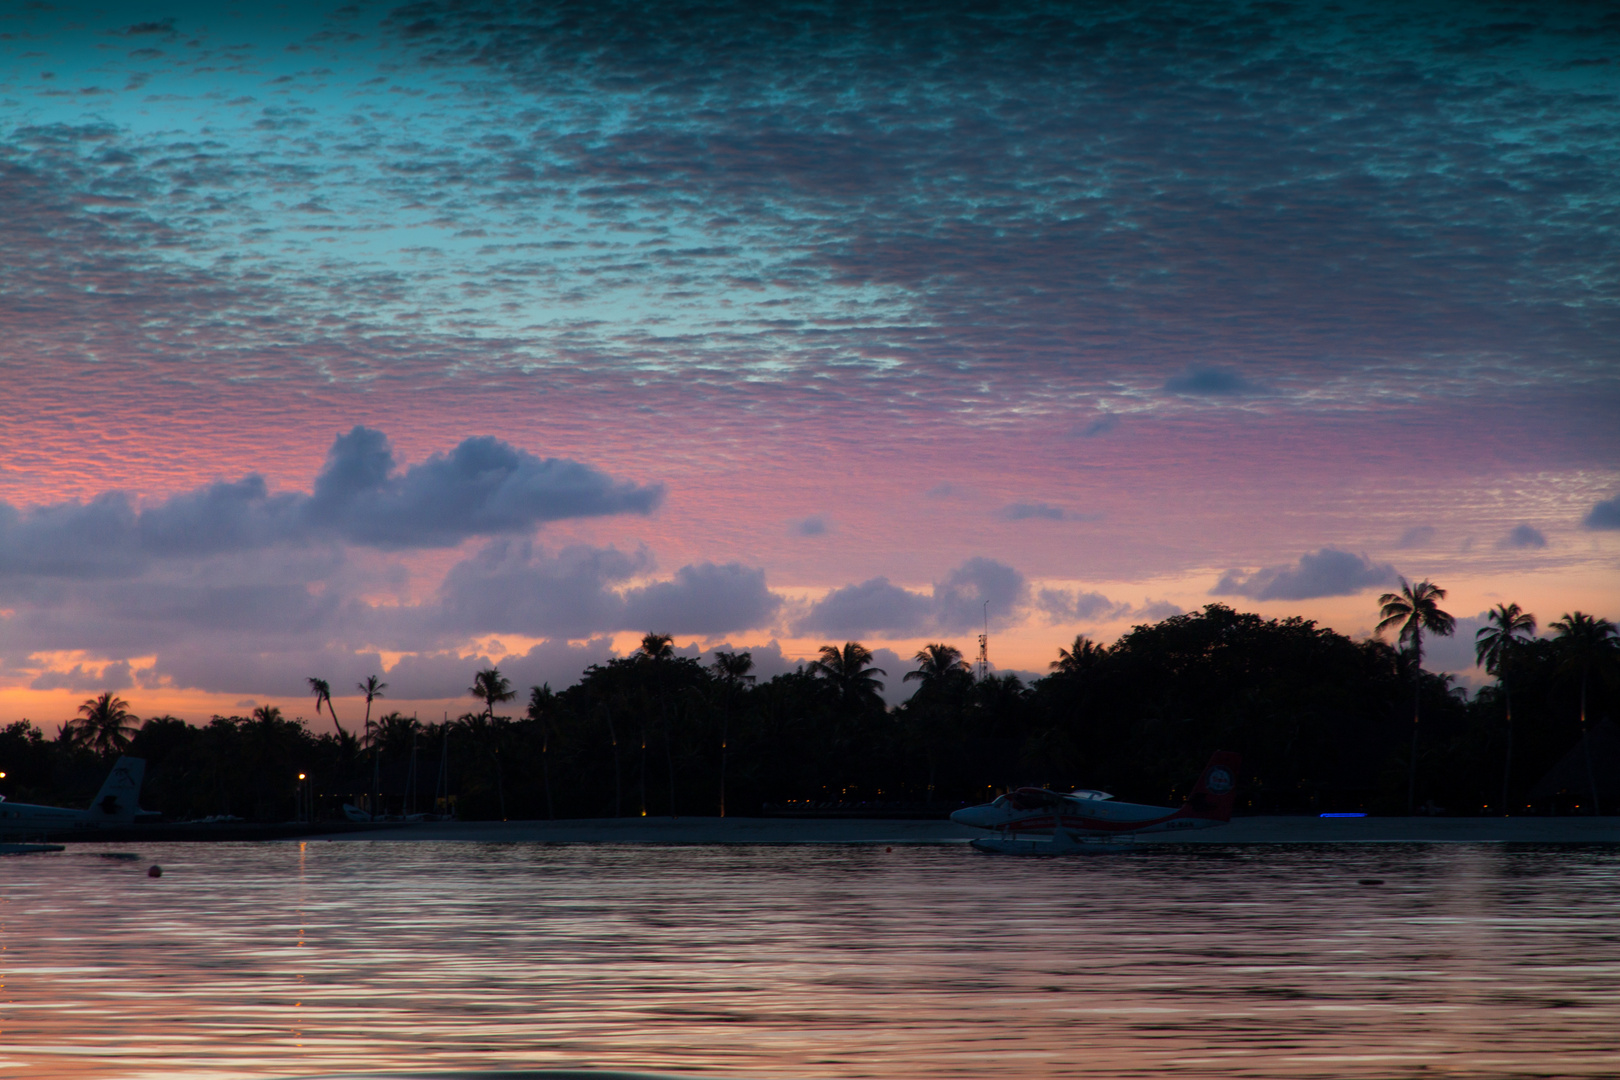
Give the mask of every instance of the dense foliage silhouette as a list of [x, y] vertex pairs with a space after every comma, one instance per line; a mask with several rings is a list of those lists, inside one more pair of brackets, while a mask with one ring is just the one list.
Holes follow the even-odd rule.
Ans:
[[[1556, 637], [1532, 638], [1522, 612], [1510, 609], [1479, 638], [1481, 660], [1496, 680], [1469, 700], [1445, 676], [1421, 670], [1416, 653], [1375, 639], [1359, 642], [1300, 618], [1269, 619], [1213, 603], [1199, 611], [1135, 627], [1107, 648], [1082, 638], [1058, 652], [1052, 672], [1026, 685], [1009, 673], [974, 681], [954, 645], [930, 642], [902, 678], [918, 687], [903, 705], [885, 708], [870, 651], [856, 641], [826, 647], [817, 661], [775, 678], [755, 680], [748, 653], [720, 654], [709, 667], [675, 652], [666, 635], [649, 634], [636, 654], [590, 667], [568, 688], [533, 687], [521, 716], [496, 712], [518, 692], [496, 668], [477, 672], [468, 691], [483, 707], [450, 722], [424, 723], [395, 712], [374, 720], [365, 749], [375, 752], [379, 807], [389, 813], [453, 808], [464, 819], [612, 816], [616, 814], [907, 813], [938, 815], [1019, 784], [1100, 788], [1127, 799], [1174, 804], [1215, 748], [1243, 753], [1239, 812], [1406, 811], [1409, 785], [1417, 806], [1453, 813], [1527, 813], [1526, 792], [1620, 703], [1620, 653], [1611, 623], [1576, 612], [1553, 624]], [[196, 725], [163, 715], [135, 724], [123, 702], [104, 694], [54, 740], [27, 720], [0, 729], [0, 791], [13, 799], [75, 806], [93, 795], [121, 741], [149, 762], [143, 804], [178, 820], [222, 813], [269, 821], [294, 817], [297, 773], [308, 773], [317, 817], [337, 819], [343, 802], [361, 803], [373, 788], [373, 765], [350, 733], [317, 735], [272, 707]], [[1571, 789], [1533, 809], [1590, 812], [1592, 792]], [[331, 709], [322, 682], [310, 680], [318, 708]], [[1412, 739], [1414, 696], [1424, 722]]]

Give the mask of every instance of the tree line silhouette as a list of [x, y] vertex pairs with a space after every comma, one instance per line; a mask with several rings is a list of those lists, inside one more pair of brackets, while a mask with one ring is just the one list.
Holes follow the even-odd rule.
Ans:
[[[957, 647], [940, 641], [917, 651], [911, 671], [885, 672], [861, 642], [824, 646], [817, 659], [771, 679], [757, 680], [749, 652], [718, 652], [709, 664], [676, 654], [670, 635], [649, 633], [634, 654], [591, 666], [568, 688], [530, 687], [522, 710], [499, 711], [520, 693], [496, 667], [476, 671], [467, 694], [480, 706], [453, 720], [428, 724], [395, 711], [372, 717], [388, 686], [374, 676], [358, 686], [367, 710], [353, 729], [337, 718], [328, 681], [308, 679], [317, 714], [328, 713], [336, 732], [317, 734], [273, 705], [196, 725], [165, 715], [140, 721], [110, 692], [86, 702], [53, 740], [26, 719], [0, 729], [0, 790], [13, 800], [73, 805], [94, 793], [112, 756], [127, 751], [149, 762], [143, 804], [175, 821], [227, 814], [249, 819], [342, 818], [344, 803], [382, 814], [453, 812], [462, 819], [754, 814], [939, 814], [1019, 785], [1099, 788], [1134, 801], [1174, 803], [1215, 748], [1242, 752], [1241, 812], [1593, 812], [1607, 765], [1587, 757], [1588, 790], [1570, 788], [1531, 804], [1531, 789], [1620, 700], [1620, 640], [1612, 623], [1581, 612], [1568, 613], [1539, 638], [1534, 617], [1512, 604], [1498, 605], [1476, 637], [1476, 659], [1495, 680], [1471, 698], [1422, 664], [1424, 638], [1455, 631], [1440, 587], [1404, 582], [1380, 599], [1380, 631], [1395, 630], [1395, 642], [1354, 640], [1302, 618], [1267, 619], [1219, 604], [1134, 628], [1106, 647], [1082, 635], [1058, 651], [1049, 674], [1027, 683], [1009, 673], [975, 679]], [[917, 686], [903, 705], [886, 707], [880, 691], [894, 678]]]

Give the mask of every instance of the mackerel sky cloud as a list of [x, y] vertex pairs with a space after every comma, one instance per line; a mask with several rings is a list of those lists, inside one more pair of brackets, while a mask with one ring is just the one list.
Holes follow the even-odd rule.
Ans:
[[425, 703], [456, 695], [480, 657], [559, 682], [657, 628], [691, 648], [755, 644], [791, 661], [844, 634], [905, 654], [936, 635], [970, 648], [988, 600], [995, 662], [1038, 672], [1077, 631], [1109, 638], [1135, 622], [1217, 600], [1363, 632], [1394, 573], [1442, 581], [1460, 617], [1511, 600], [1550, 620], [1572, 607], [1620, 616], [1620, 23], [1600, 5], [1154, 3], [879, 6], [848, 4], [434, 3], [394, 4], [65, 4], [0, 11], [0, 716], [61, 720], [91, 687], [127, 686], [137, 711], [203, 716], [246, 699], [282, 701], [323, 670], [336, 686], [379, 672]]

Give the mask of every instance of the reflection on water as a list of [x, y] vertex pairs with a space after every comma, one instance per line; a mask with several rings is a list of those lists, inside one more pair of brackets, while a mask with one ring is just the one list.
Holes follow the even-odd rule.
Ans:
[[96, 857], [89, 848], [0, 860], [0, 1069], [24, 1076], [252, 1076], [570, 1068], [788, 1077], [1073, 1076], [1321, 1077], [1614, 1075], [1620, 1016], [1620, 850], [1516, 850], [1479, 846], [1158, 850], [1089, 860], [1020, 860], [981, 855], [961, 847], [667, 848], [313, 842], [308, 844], [147, 846], [137, 862]]

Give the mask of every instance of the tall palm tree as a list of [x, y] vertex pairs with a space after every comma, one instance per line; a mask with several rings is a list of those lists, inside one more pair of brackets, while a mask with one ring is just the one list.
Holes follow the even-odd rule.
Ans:
[[1586, 766], [1592, 798], [1594, 815], [1599, 814], [1599, 797], [1591, 760], [1591, 741], [1588, 735], [1586, 710], [1589, 680], [1592, 670], [1613, 659], [1620, 647], [1615, 624], [1606, 619], [1600, 619], [1576, 610], [1551, 624], [1564, 658], [1559, 670], [1568, 673], [1579, 673], [1581, 680], [1580, 707], [1580, 727], [1585, 748]]
[[373, 732], [370, 717], [373, 700], [384, 696], [383, 692], [388, 684], [382, 682], [374, 674], [356, 686], [364, 695], [366, 709], [365, 713], [364, 730], [372, 763], [372, 785], [370, 805], [371, 816], [375, 821], [380, 794], [380, 765], [376, 736]]
[[755, 681], [755, 677], [750, 672], [754, 665], [750, 652], [717, 651], [710, 666], [720, 680], [724, 691], [724, 705], [722, 711], [722, 731], [719, 790], [719, 816], [724, 818], [726, 814], [726, 771], [728, 748], [729, 720], [735, 694], [745, 685]]
[[549, 719], [557, 705], [557, 696], [551, 689], [548, 682], [538, 686], [531, 686], [531, 692], [527, 710], [528, 717], [540, 726], [542, 746], [542, 776], [548, 814], [548, 819], [555, 819], [554, 806], [549, 780]]
[[916, 653], [912, 659], [919, 665], [917, 669], [905, 674], [903, 678], [904, 682], [921, 681], [923, 685], [922, 690], [927, 690], [953, 682], [960, 676], [969, 674], [971, 670], [956, 647], [942, 643], [928, 643]]
[[330, 686], [327, 680], [316, 677], [309, 677], [306, 681], [315, 698], [316, 716], [320, 715], [323, 703], [338, 730], [340, 745], [347, 740], [347, 733], [336, 716], [332, 703]]
[[928, 643], [913, 656], [919, 667], [903, 676], [903, 682], [918, 681], [922, 684], [907, 706], [907, 710], [923, 719], [922, 739], [928, 764], [926, 799], [930, 804], [936, 787], [937, 745], [942, 734], [941, 730], [957, 713], [967, 690], [971, 689], [971, 670], [956, 647], [943, 643]]
[[1095, 643], [1083, 634], [1078, 634], [1069, 649], [1059, 648], [1058, 659], [1050, 663], [1050, 668], [1054, 671], [1068, 673], [1077, 673], [1091, 669], [1107, 654], [1107, 647]]
[[136, 717], [128, 711], [128, 703], [109, 692], [104, 692], [97, 697], [86, 701], [77, 709], [80, 715], [64, 725], [63, 732], [69, 745], [82, 746], [98, 754], [121, 753], [128, 748], [132, 736], [136, 729]]
[[1518, 604], [1499, 604], [1487, 614], [1487, 623], [1476, 631], [1475, 639], [1476, 664], [1483, 666], [1488, 673], [1497, 677], [1502, 687], [1505, 701], [1507, 734], [1502, 801], [1503, 813], [1508, 813], [1513, 743], [1513, 726], [1510, 672], [1522, 638], [1534, 638], [1536, 631], [1535, 615], [1523, 611]]
[[516, 697], [516, 693], [512, 688], [510, 680], [503, 676], [496, 666], [477, 672], [472, 686], [466, 691], [472, 697], [482, 699], [486, 704], [485, 717], [491, 724], [494, 720], [494, 709], [497, 704], [512, 700]]
[[[669, 787], [670, 809], [671, 818], [677, 817], [675, 778], [671, 741], [672, 737], [664, 675], [665, 666], [674, 658], [672, 635], [649, 632], [644, 635], [639, 650], [641, 661], [651, 664], [660, 707], [660, 717], [663, 727]], [[645, 750], [645, 734], [643, 740], [643, 753]], [[643, 810], [645, 813], [645, 798], [643, 797]]]
[[1409, 771], [1408, 814], [1414, 813], [1415, 787], [1422, 678], [1422, 636], [1425, 631], [1441, 636], [1450, 636], [1455, 630], [1455, 619], [1437, 605], [1447, 595], [1444, 589], [1428, 581], [1410, 584], [1402, 577], [1400, 591], [1383, 594], [1379, 599], [1381, 620], [1376, 627], [1378, 634], [1389, 628], [1398, 628], [1398, 641], [1409, 645], [1414, 675], [1414, 720]]
[[875, 675], [887, 675], [886, 671], [873, 666], [874, 655], [859, 642], [846, 642], [842, 647], [827, 645], [820, 648], [820, 658], [806, 667], [811, 673], [826, 678], [837, 687], [843, 705], [853, 711], [880, 710], [884, 707], [880, 693], [884, 685]]
[[504, 800], [504, 784], [497, 740], [498, 733], [495, 729], [494, 707], [499, 703], [512, 700], [516, 697], [516, 692], [512, 689], [511, 682], [500, 673], [496, 666], [476, 672], [473, 684], [467, 691], [470, 696], [481, 699], [485, 702], [485, 718], [489, 729], [490, 749], [495, 765], [498, 796], [502, 819], [506, 820], [506, 810]]

